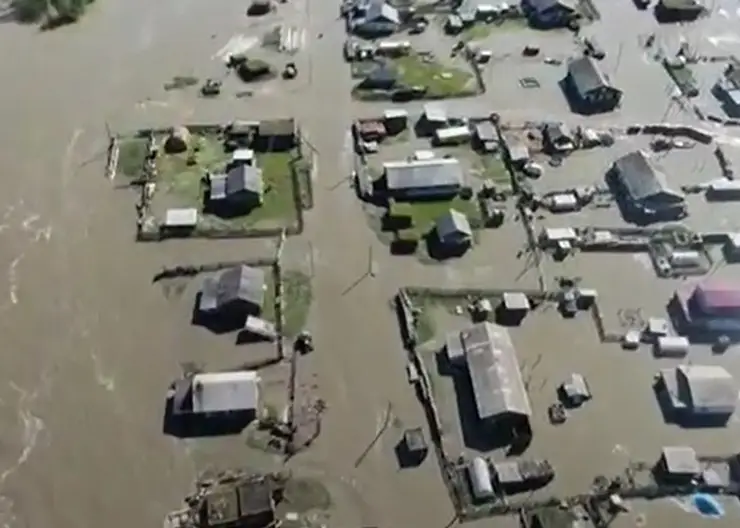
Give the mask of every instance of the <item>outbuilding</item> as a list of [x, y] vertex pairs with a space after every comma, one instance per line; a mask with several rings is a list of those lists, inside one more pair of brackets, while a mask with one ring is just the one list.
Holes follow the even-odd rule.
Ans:
[[199, 216], [197, 208], [174, 208], [166, 211], [164, 221], [161, 227], [162, 232], [167, 236], [189, 236], [197, 226]]
[[436, 146], [447, 146], [464, 144], [471, 140], [471, 130], [466, 126], [457, 126], [455, 127], [451, 127], [439, 128], [435, 130], [433, 140]]
[[402, 108], [384, 109], [383, 116], [383, 122], [388, 135], [396, 135], [406, 130], [408, 123], [408, 111]]
[[694, 449], [687, 446], [672, 446], [663, 448], [660, 459], [656, 467], [656, 474], [660, 479], [667, 483], [678, 484], [687, 484], [701, 475], [702, 468]]
[[260, 381], [258, 373], [254, 371], [236, 371], [228, 372], [197, 373], [191, 378], [191, 386], [192, 412], [196, 414], [215, 414], [241, 412], [249, 412], [253, 414], [259, 409], [260, 395], [259, 385]]
[[695, 426], [710, 425], [714, 426], [726, 424], [734, 413], [738, 398], [738, 387], [732, 375], [723, 367], [716, 365], [681, 365], [673, 369], [664, 369], [659, 372], [658, 387], [664, 409], [674, 421]]
[[467, 217], [462, 213], [454, 209], [451, 209], [436, 220], [435, 225], [435, 230], [438, 242], [445, 248], [458, 249], [465, 249], [472, 244], [473, 232]]
[[262, 170], [257, 167], [244, 163], [235, 165], [225, 174], [218, 174], [210, 175], [207, 207], [209, 211], [224, 216], [234, 216], [247, 214], [253, 209], [262, 205], [264, 185], [262, 174]]
[[589, 114], [612, 111], [619, 106], [622, 96], [622, 91], [616, 88], [592, 57], [586, 56], [570, 60], [567, 67], [567, 74], [563, 83], [568, 97], [575, 109], [584, 114]]
[[663, 171], [648, 154], [641, 150], [637, 150], [618, 158], [607, 173], [607, 182], [611, 187], [624, 206], [625, 213], [631, 216], [650, 221], [667, 220], [676, 220], [685, 217], [687, 213], [684, 195], [669, 186], [667, 177]]
[[448, 115], [446, 110], [442, 104], [438, 103], [426, 103], [423, 108], [423, 112], [419, 124], [419, 131], [427, 135], [431, 135], [438, 129], [448, 127]]
[[494, 495], [493, 485], [489, 466], [485, 459], [481, 457], [473, 458], [468, 467], [468, 473], [471, 485], [473, 498], [479, 501], [483, 501], [491, 499]]

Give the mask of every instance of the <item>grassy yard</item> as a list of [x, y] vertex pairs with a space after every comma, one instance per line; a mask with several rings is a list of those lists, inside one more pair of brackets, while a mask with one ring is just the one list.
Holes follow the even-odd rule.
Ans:
[[140, 176], [147, 151], [146, 147], [147, 141], [143, 138], [133, 137], [121, 139], [119, 144], [120, 146], [117, 171], [128, 177], [135, 178]]
[[461, 40], [468, 42], [471, 41], [483, 40], [490, 36], [493, 32], [514, 31], [524, 29], [528, 27], [526, 19], [520, 18], [505, 19], [489, 23], [478, 22], [464, 30], [461, 34]]
[[[203, 192], [201, 181], [206, 171], [222, 171], [231, 156], [225, 151], [220, 137], [216, 135], [193, 135], [190, 140], [190, 150], [180, 154], [167, 154], [162, 152], [157, 160], [159, 192], [163, 192], [176, 196], [182, 207], [195, 207], [200, 208], [203, 204]], [[196, 164], [188, 165], [188, 159], [192, 154], [196, 154]], [[197, 147], [197, 153], [194, 152]]]
[[257, 153], [257, 166], [263, 170], [264, 190], [263, 205], [245, 216], [226, 219], [211, 215], [206, 215], [203, 220], [208, 226], [231, 228], [244, 228], [253, 226], [257, 224], [284, 225], [294, 220], [296, 216], [294, 196], [294, 189], [291, 164], [296, 154], [292, 152]]
[[500, 185], [510, 185], [511, 181], [511, 177], [507, 169], [503, 160], [498, 156], [490, 155], [480, 155], [474, 164], [471, 173], [481, 179], [487, 180], [491, 180]]
[[419, 239], [423, 238], [433, 227], [437, 219], [443, 215], [450, 209], [455, 209], [465, 214], [468, 218], [473, 226], [479, 225], [480, 213], [474, 200], [464, 200], [457, 197], [451, 200], [435, 201], [413, 202], [409, 203], [409, 210], [411, 215], [412, 223], [410, 230], [414, 231]]
[[[223, 171], [231, 156], [223, 147], [222, 139], [216, 134], [192, 134], [188, 151], [178, 154], [167, 154], [161, 151], [157, 161], [158, 176], [157, 181], [157, 192], [172, 196], [179, 207], [195, 207], [202, 210], [204, 196], [201, 181], [206, 171], [217, 172]], [[240, 229], [262, 224], [273, 226], [281, 226], [292, 222], [296, 217], [292, 168], [295, 152], [256, 153], [257, 164], [262, 170], [264, 182], [263, 205], [249, 214], [233, 218], [223, 218], [208, 214], [203, 215], [201, 220], [203, 228], [224, 229]], [[146, 153], [147, 140], [143, 138], [121, 138], [118, 172], [132, 178], [140, 177]], [[303, 169], [309, 168], [307, 159], [296, 162], [303, 165]], [[188, 164], [188, 160], [195, 153], [195, 164]]]
[[412, 86], [427, 86], [427, 95], [431, 97], [450, 97], [474, 92], [474, 81], [472, 73], [452, 67], [446, 67], [435, 60], [413, 53], [394, 60], [398, 73], [400, 82], [405, 85]]
[[[284, 332], [287, 337], [294, 337], [304, 329], [312, 301], [312, 291], [310, 277], [300, 272], [294, 271], [283, 271], [284, 303], [284, 317], [285, 323]], [[263, 316], [266, 320], [275, 322], [274, 299], [274, 285], [270, 279], [264, 305]]]

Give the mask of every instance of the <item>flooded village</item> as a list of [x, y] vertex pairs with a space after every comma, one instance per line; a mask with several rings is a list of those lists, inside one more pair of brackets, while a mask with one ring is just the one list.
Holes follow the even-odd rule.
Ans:
[[0, 34], [6, 83], [0, 114], [7, 125], [0, 145], [5, 177], [0, 207], [1, 322], [5, 342], [0, 389], [0, 518], [7, 527], [92, 524], [284, 528], [490, 525], [532, 528], [736, 525], [740, 516], [740, 453], [734, 440], [738, 433], [740, 278], [738, 82], [738, 0], [447, 2], [267, 0], [50, 2], [42, 9], [29, 0], [5, 3]]

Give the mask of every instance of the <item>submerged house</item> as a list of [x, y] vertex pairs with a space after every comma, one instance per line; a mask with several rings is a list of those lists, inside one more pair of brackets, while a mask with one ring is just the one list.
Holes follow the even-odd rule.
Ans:
[[727, 335], [734, 338], [740, 336], [740, 284], [716, 279], [710, 279], [694, 285], [689, 284], [677, 289], [673, 301], [678, 319], [677, 324], [684, 332], [711, 336]]
[[574, 0], [521, 0], [521, 7], [522, 11], [532, 26], [540, 28], [559, 28], [566, 27], [573, 19], [578, 18], [577, 2]]
[[563, 87], [574, 109], [585, 114], [591, 114], [611, 111], [619, 106], [622, 96], [622, 91], [615, 87], [593, 58], [586, 56], [569, 61], [567, 68], [567, 74], [563, 82]]
[[738, 398], [738, 386], [733, 377], [725, 368], [717, 365], [702, 365], [684, 364], [672, 369], [664, 369], [659, 372], [658, 384], [663, 407], [676, 422], [695, 425], [725, 425], [734, 413]]
[[243, 322], [248, 315], [257, 315], [261, 313], [266, 291], [266, 279], [264, 270], [244, 265], [240, 265], [223, 271], [218, 276], [206, 278], [202, 286], [198, 303], [198, 310], [202, 316], [223, 318], [230, 321]]
[[359, 35], [370, 37], [378, 37], [391, 35], [399, 29], [401, 24], [401, 18], [399, 10], [383, 0], [364, 0], [356, 4], [350, 13], [349, 24], [351, 31]]
[[429, 159], [386, 162], [383, 166], [388, 195], [399, 200], [409, 200], [447, 198], [455, 196], [460, 190], [463, 184], [463, 170], [459, 160], [452, 158], [433, 158]]
[[528, 445], [532, 434], [530, 423], [532, 411], [527, 391], [523, 381], [515, 349], [507, 328], [488, 322], [480, 322], [461, 332], [449, 334], [446, 340], [446, 357], [452, 367], [465, 369], [469, 377], [478, 417], [484, 427], [502, 428], [511, 433], [514, 441]]
[[451, 209], [436, 220], [435, 225], [435, 229], [437, 240], [439, 245], [450, 250], [465, 250], [472, 244], [473, 238], [473, 232], [468, 218], [461, 212], [454, 209]]
[[625, 207], [628, 214], [636, 219], [653, 221], [662, 220], [673, 220], [683, 218], [686, 214], [685, 198], [682, 193], [674, 190], [668, 184], [666, 175], [645, 152], [638, 150], [621, 157], [615, 161], [607, 174], [607, 180]]
[[209, 186], [207, 198], [207, 207], [209, 211], [225, 216], [231, 216], [249, 213], [253, 209], [262, 205], [263, 201], [264, 184], [261, 169], [245, 163], [233, 165], [227, 174], [209, 176]]

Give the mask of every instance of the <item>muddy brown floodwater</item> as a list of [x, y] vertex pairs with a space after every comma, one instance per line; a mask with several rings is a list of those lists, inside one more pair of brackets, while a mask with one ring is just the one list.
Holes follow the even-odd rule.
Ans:
[[[294, 95], [205, 101], [180, 92], [164, 93], [163, 84], [177, 75], [218, 76], [224, 72], [217, 53], [236, 34], [251, 33], [243, 2], [231, 0], [99, 0], [79, 24], [46, 33], [9, 23], [0, 24], [0, 60], [3, 82], [0, 104], [0, 331], [4, 344], [0, 359], [0, 524], [10, 527], [31, 526], [159, 526], [165, 513], [180, 505], [198, 468], [191, 446], [162, 435], [163, 397], [181, 362], [202, 361], [212, 352], [209, 338], [190, 329], [184, 313], [171, 309], [160, 288], [151, 287], [151, 277], [165, 265], [260, 256], [270, 249], [265, 243], [196, 242], [137, 245], [133, 242], [133, 196], [103, 178], [107, 127], [120, 132], [144, 126], [296, 115], [320, 155], [316, 211], [309, 216], [308, 237], [316, 254], [314, 286], [316, 300], [312, 324], [320, 357], [315, 366], [323, 396], [329, 403], [322, 436], [298, 464], [313, 467], [351, 485], [368, 505], [361, 517], [380, 526], [446, 525], [452, 513], [432, 458], [413, 475], [399, 475], [391, 459], [398, 431], [377, 444], [360, 465], [354, 463], [371, 439], [389, 401], [393, 403], [394, 423], [423, 424], [421, 412], [404, 380], [397, 333], [386, 301], [394, 289], [365, 282], [344, 297], [342, 293], [366, 268], [370, 233], [346, 186], [336, 190], [347, 174], [346, 133], [350, 120], [349, 76], [338, 55], [344, 37], [336, 3], [292, 3], [284, 9], [305, 28], [306, 48], [296, 60], [307, 61]], [[324, 38], [310, 42], [320, 31]]]

